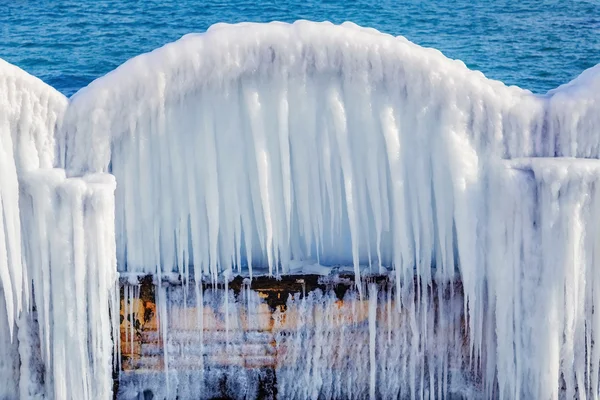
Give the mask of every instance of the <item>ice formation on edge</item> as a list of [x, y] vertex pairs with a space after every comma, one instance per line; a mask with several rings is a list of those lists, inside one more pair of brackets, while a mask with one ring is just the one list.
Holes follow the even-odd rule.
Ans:
[[[30, 94], [24, 85], [7, 84], [0, 112], [1, 161], [11, 165], [0, 170], [5, 256], [0, 252], [0, 276], [9, 324], [18, 317], [29, 278], [34, 280], [34, 298], [55, 298], [46, 274], [54, 275], [54, 257], [67, 257], [63, 268], [88, 271], [66, 283], [76, 292], [96, 278], [101, 283], [98, 300], [106, 304], [105, 310], [79, 306], [62, 320], [81, 323], [102, 343], [99, 353], [78, 342], [82, 364], [88, 350], [106, 365], [107, 318], [116, 261], [120, 272], [181, 273], [184, 282], [231, 276], [231, 272], [284, 274], [296, 262], [354, 266], [355, 275], [393, 269], [397, 296], [405, 306], [428, 307], [432, 281], [443, 287], [461, 278], [469, 342], [469, 368], [481, 375], [485, 396], [557, 398], [560, 390], [597, 397], [600, 354], [595, 347], [595, 292], [597, 162], [600, 155], [600, 68], [594, 67], [570, 83], [541, 96], [491, 80], [432, 49], [424, 49], [405, 40], [351, 24], [299, 23], [216, 25], [203, 35], [189, 35], [156, 51], [135, 58], [83, 89], [68, 101], [36, 81], [34, 97], [54, 99], [45, 107], [36, 104], [27, 109], [9, 96]], [[42, 357], [48, 357], [48, 342], [60, 347], [65, 334], [61, 327], [48, 328], [58, 314], [38, 307]], [[64, 385], [54, 378], [55, 398], [92, 396], [93, 390], [111, 391], [96, 381], [80, 382], [76, 394], [62, 392]], [[18, 123], [36, 117], [39, 141], [12, 142], [23, 137]], [[99, 183], [76, 177], [99, 173], [114, 175], [118, 188], [104, 175]], [[424, 317], [412, 324], [413, 334], [427, 332], [428, 322]], [[421, 382], [421, 393], [437, 393], [440, 382]], [[24, 73], [4, 65], [0, 79]], [[52, 357], [51, 365], [69, 373], [59, 357]], [[20, 215], [18, 209], [17, 176], [22, 181]], [[20, 237], [23, 242], [26, 269], [20, 266]], [[93, 244], [105, 239], [106, 255]], [[49, 227], [58, 227], [52, 236], [43, 233]], [[28, 229], [19, 233], [19, 219]]]
[[[406, 308], [399, 304], [395, 284], [385, 280], [381, 282], [363, 282], [363, 291], [369, 294], [368, 301], [361, 301], [357, 290], [351, 287], [342, 293], [324, 288], [291, 296], [287, 299], [285, 312], [279, 309], [273, 315], [262, 297], [245, 285], [238, 293], [208, 286], [199, 298], [192, 292], [185, 296], [185, 288], [181, 286], [166, 287], [169, 331], [169, 372], [164, 374], [158, 371], [145, 374], [122, 374], [117, 398], [131, 399], [149, 390], [156, 398], [196, 399], [201, 398], [273, 398], [260, 383], [270, 379], [269, 374], [275, 377], [277, 398], [294, 399], [320, 398], [337, 399], [366, 399], [372, 395], [378, 399], [448, 397], [452, 394], [473, 399], [478, 392], [468, 374], [469, 359], [464, 356], [467, 344], [461, 331], [462, 299], [459, 290], [442, 292], [439, 286], [431, 291], [431, 300], [426, 307], [407, 302]], [[154, 362], [154, 358], [144, 356], [141, 349], [141, 357], [132, 361], [139, 366]], [[183, 302], [204, 312], [195, 319], [182, 304]], [[195, 335], [199, 321], [205, 330], [202, 338]], [[427, 319], [425, 332], [414, 328], [422, 324], [421, 318]], [[134, 345], [133, 340], [126, 338], [125, 346]], [[435, 392], [431, 392], [431, 382], [435, 382]], [[329, 276], [324, 278], [332, 283], [336, 281]], [[126, 290], [136, 288], [125, 285]], [[265, 363], [271, 367], [260, 368]]]
[[492, 186], [490, 222], [488, 264], [488, 284], [491, 308], [495, 310], [498, 356], [496, 360], [500, 398], [559, 398], [560, 385], [549, 383], [563, 380], [564, 398], [598, 397], [600, 353], [594, 343], [598, 343], [600, 333], [598, 315], [593, 311], [598, 305], [597, 295], [600, 290], [600, 233], [596, 222], [600, 216], [600, 160], [588, 160], [535, 158], [528, 160], [510, 160], [505, 163], [506, 171], [497, 176], [497, 181]]
[[109, 312], [116, 316], [116, 267], [114, 229], [114, 177], [107, 174], [88, 174], [82, 178], [67, 178], [57, 159], [56, 130], [67, 106], [67, 98], [37, 79], [0, 60], [0, 190], [0, 305], [0, 399], [27, 398], [78, 399], [110, 398], [112, 391], [112, 363], [114, 328]]

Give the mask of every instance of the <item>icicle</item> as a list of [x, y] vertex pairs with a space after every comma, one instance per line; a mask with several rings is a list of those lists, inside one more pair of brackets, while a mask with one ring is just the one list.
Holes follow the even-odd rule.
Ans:
[[376, 343], [377, 321], [377, 303], [378, 289], [377, 284], [373, 283], [369, 285], [369, 359], [370, 372], [369, 395], [369, 399], [376, 399], [376, 373], [377, 369], [376, 358]]
[[196, 305], [197, 311], [197, 327], [199, 335], [199, 351], [201, 362], [200, 368], [204, 372], [204, 298], [203, 291], [202, 282], [194, 282], [195, 284]]
[[156, 300], [158, 315], [158, 321], [163, 348], [163, 367], [164, 369], [163, 374], [165, 378], [166, 388], [166, 398], [170, 398], [171, 394], [170, 389], [170, 385], [169, 356], [170, 358], [169, 349], [168, 322], [168, 310], [167, 303], [168, 299], [167, 297], [168, 289], [165, 285], [159, 284], [156, 289]]

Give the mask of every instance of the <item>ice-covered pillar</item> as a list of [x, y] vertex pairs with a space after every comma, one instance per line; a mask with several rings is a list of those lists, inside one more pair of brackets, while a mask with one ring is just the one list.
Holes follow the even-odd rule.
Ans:
[[85, 399], [110, 398], [112, 390], [112, 351], [111, 328], [112, 324], [110, 311], [116, 305], [116, 257], [114, 231], [114, 192], [116, 185], [113, 176], [105, 174], [88, 175], [82, 178], [66, 178], [64, 170], [52, 169], [32, 171], [22, 179], [21, 214], [24, 228], [25, 260], [30, 270], [38, 318], [42, 360], [45, 372], [46, 394], [55, 399]]
[[13, 398], [17, 395], [19, 362], [17, 350], [18, 345], [9, 329], [13, 322], [8, 319], [6, 302], [2, 288], [0, 288], [0, 399], [6, 399]]
[[29, 356], [18, 358], [18, 349], [23, 349], [31, 354], [36, 353], [31, 349], [27, 350], [29, 340], [28, 333], [29, 323], [32, 319], [28, 311], [31, 307], [28, 271], [22, 257], [22, 250], [25, 245], [21, 240], [22, 232], [20, 221], [19, 194], [19, 179], [24, 172], [39, 168], [48, 168], [59, 164], [55, 154], [55, 131], [67, 106], [67, 98], [40, 80], [28, 74], [17, 67], [0, 59], [0, 298], [0, 380], [0, 398], [19, 398], [19, 385], [26, 389], [29, 395], [21, 398], [31, 398], [37, 392], [29, 383], [35, 379], [35, 373], [28, 374]]
[[600, 365], [600, 352], [592, 343], [598, 343], [600, 330], [598, 317], [593, 313], [600, 287], [600, 244], [599, 240], [600, 204], [600, 161], [577, 159], [547, 159], [538, 158], [513, 160], [503, 163], [491, 181], [490, 194], [488, 265], [488, 285], [491, 310], [495, 310], [495, 323], [496, 367], [499, 398], [557, 398], [564, 395], [568, 398], [598, 395], [598, 369]]
[[[49, 168], [59, 164], [55, 152], [56, 143], [55, 138], [56, 127], [60, 124], [67, 105], [66, 97], [51, 87], [15, 66], [0, 59], [0, 293], [4, 298], [10, 336], [15, 339], [15, 323], [19, 318], [22, 309], [27, 307], [29, 300], [27, 289], [27, 271], [22, 262], [21, 247], [21, 227], [19, 221], [19, 189], [18, 180], [23, 172], [39, 168]], [[0, 346], [0, 358], [6, 356]]]

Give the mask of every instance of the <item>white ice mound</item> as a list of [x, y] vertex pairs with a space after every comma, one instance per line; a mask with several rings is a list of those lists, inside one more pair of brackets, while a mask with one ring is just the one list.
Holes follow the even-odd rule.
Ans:
[[488, 323], [488, 331], [497, 333], [489, 336], [487, 353], [495, 367], [500, 398], [581, 398], [598, 396], [599, 384], [600, 353], [595, 344], [600, 342], [600, 329], [595, 311], [599, 305], [597, 295], [600, 290], [600, 168], [600, 160], [535, 158], [510, 160], [503, 163], [502, 171], [496, 176], [490, 189], [489, 215], [487, 257], [488, 276], [487, 281], [488, 294], [486, 314], [493, 318]]
[[219, 25], [200, 35], [187, 35], [179, 41], [133, 59], [73, 96], [65, 120], [66, 165], [71, 172], [110, 171], [117, 177], [117, 241], [119, 266], [123, 270], [178, 270], [186, 275], [189, 264], [194, 264], [197, 274], [216, 274], [232, 265], [267, 265], [270, 272], [285, 271], [290, 260], [314, 260], [327, 264], [348, 264], [381, 263], [412, 275], [415, 267], [428, 270], [433, 261], [446, 276], [454, 271], [454, 247], [459, 246], [462, 264], [471, 269], [477, 262], [476, 226], [481, 209], [480, 184], [490, 158], [539, 155], [553, 152], [542, 138], [556, 133], [544, 127], [546, 102], [521, 89], [490, 80], [435, 50], [421, 48], [405, 40], [347, 24], [340, 26], [302, 21], [294, 23]]

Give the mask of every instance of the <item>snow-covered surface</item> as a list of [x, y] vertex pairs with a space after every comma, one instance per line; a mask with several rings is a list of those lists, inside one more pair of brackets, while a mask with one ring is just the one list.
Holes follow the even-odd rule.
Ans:
[[[472, 363], [483, 374], [487, 394], [491, 395], [497, 380], [500, 397], [556, 398], [562, 379], [568, 395], [577, 388], [597, 396], [600, 355], [590, 344], [595, 334], [593, 314], [597, 231], [596, 160], [600, 155], [600, 68], [592, 67], [572, 82], [541, 96], [493, 81], [438, 52], [350, 23], [340, 26], [302, 21], [294, 23], [219, 25], [133, 59], [83, 89], [68, 101], [54, 90], [12, 66], [0, 61], [0, 276], [9, 330], [0, 339], [8, 343], [33, 286], [44, 362], [55, 378], [46, 381], [46, 394], [58, 398], [91, 398], [109, 392], [107, 372], [99, 372], [97, 361], [106, 366], [109, 298], [114, 291], [115, 268], [127, 273], [156, 273], [158, 281], [172, 273], [198, 281], [267, 267], [270, 274], [292, 273], [300, 262], [321, 275], [327, 266], [352, 265], [358, 279], [362, 269], [394, 269], [397, 296], [429, 304], [426, 288], [435, 279], [440, 285], [461, 278]], [[77, 351], [48, 357], [49, 344], [55, 349], [77, 342]], [[90, 371], [65, 392], [72, 369]], [[535, 160], [531, 157], [577, 157], [563, 160]], [[426, 329], [424, 321], [414, 321], [416, 333]], [[51, 298], [50, 310], [38, 303]], [[97, 342], [83, 343], [86, 333]], [[93, 284], [100, 292], [83, 289]], [[53, 276], [65, 276], [58, 284]]]

